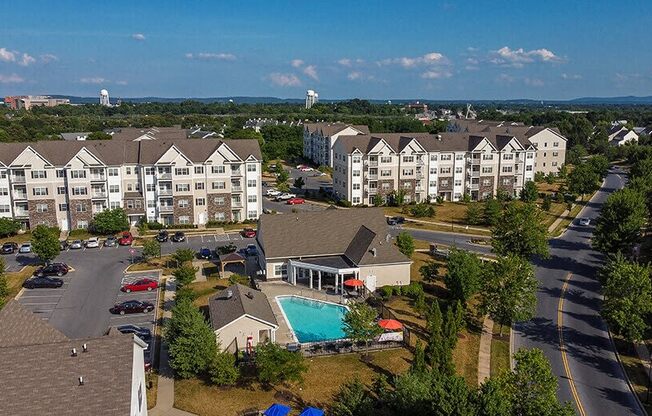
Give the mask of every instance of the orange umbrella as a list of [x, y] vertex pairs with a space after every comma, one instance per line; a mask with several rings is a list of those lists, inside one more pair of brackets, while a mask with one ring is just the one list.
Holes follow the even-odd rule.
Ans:
[[397, 330], [402, 329], [403, 325], [398, 321], [393, 319], [381, 319], [378, 323], [380, 327], [381, 327], [387, 330]]
[[364, 285], [364, 282], [358, 279], [351, 279], [344, 281], [344, 283], [345, 286], [356, 287], [360, 287]]

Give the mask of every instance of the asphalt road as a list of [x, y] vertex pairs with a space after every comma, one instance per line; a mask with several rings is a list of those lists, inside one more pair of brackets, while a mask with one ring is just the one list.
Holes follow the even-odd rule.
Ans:
[[[514, 325], [514, 352], [521, 348], [541, 348], [550, 361], [554, 373], [559, 379], [559, 399], [573, 403], [580, 415], [645, 415], [628, 387], [622, 367], [618, 363], [606, 326], [600, 315], [601, 300], [600, 285], [595, 277], [604, 257], [590, 248], [593, 225], [580, 227], [576, 220], [561, 237], [550, 241], [551, 259], [536, 261], [536, 275], [540, 283], [536, 317], [530, 321]], [[620, 171], [614, 169], [607, 177], [605, 183], [578, 217], [597, 218], [602, 205], [610, 193], [624, 186], [626, 176]], [[560, 299], [563, 290], [563, 303], [560, 309]], [[563, 340], [564, 349], [559, 343]]]

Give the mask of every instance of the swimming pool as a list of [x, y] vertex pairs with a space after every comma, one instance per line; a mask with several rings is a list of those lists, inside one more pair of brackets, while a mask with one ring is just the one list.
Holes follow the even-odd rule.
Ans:
[[299, 343], [315, 342], [333, 340], [345, 338], [344, 332], [342, 328], [342, 324], [344, 316], [347, 311], [346, 307], [332, 303], [315, 300], [297, 296], [278, 296], [276, 299], [290, 328], [294, 333]]

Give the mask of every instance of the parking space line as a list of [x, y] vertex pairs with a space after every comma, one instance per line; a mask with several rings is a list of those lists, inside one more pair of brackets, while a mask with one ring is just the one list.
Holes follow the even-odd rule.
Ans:
[[25, 306], [28, 305], [56, 305], [59, 303], [57, 302], [44, 302], [40, 303], [30, 302], [24, 302], [26, 303], [21, 302], [21, 304]]

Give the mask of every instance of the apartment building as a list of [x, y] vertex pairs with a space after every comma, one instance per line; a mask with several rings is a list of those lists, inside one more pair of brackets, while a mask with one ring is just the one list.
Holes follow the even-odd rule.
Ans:
[[318, 165], [333, 167], [333, 147], [339, 136], [346, 135], [369, 134], [369, 128], [364, 125], [352, 125], [341, 123], [307, 123], [304, 125], [303, 146], [303, 156]]
[[436, 135], [425, 133], [385, 133], [353, 136], [341, 136], [334, 146], [334, 191], [340, 197], [354, 204], [372, 204], [375, 196], [380, 194], [384, 201], [392, 191], [404, 190], [405, 202], [422, 202], [430, 198], [440, 197], [449, 201], [459, 201], [466, 192], [475, 200], [480, 200], [496, 194], [500, 190], [517, 196], [525, 182], [534, 179], [534, 167], [536, 159], [536, 148], [526, 138], [505, 134], [444, 133]]
[[547, 174], [551, 173], [556, 174], [561, 166], [565, 163], [565, 159], [567, 144], [567, 140], [560, 132], [558, 128], [550, 128], [542, 126], [527, 126], [522, 123], [484, 120], [473, 120], [460, 119], [449, 122], [448, 131], [455, 132], [469, 133], [504, 134], [527, 138], [526, 139], [536, 147], [536, 160], [534, 168], [536, 172]]
[[88, 227], [93, 215], [107, 209], [122, 207], [127, 212], [131, 224], [135, 224], [143, 218], [167, 224], [204, 224], [210, 220], [229, 221], [256, 220], [262, 211], [261, 168], [262, 155], [257, 140], [221, 140], [213, 139], [197, 140], [168, 140], [46, 141], [30, 143], [0, 143], [0, 216], [14, 218], [22, 222], [26, 228], [40, 224], [57, 225], [64, 230]]

